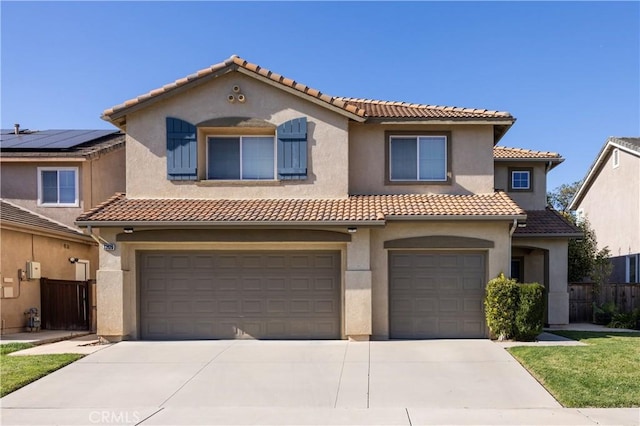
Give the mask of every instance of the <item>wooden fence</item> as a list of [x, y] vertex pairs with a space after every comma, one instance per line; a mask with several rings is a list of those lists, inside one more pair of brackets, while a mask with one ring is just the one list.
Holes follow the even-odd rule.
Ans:
[[50, 330], [90, 330], [90, 301], [89, 286], [88, 282], [84, 281], [52, 280], [53, 279], [41, 278], [41, 314], [42, 328]]
[[[611, 283], [602, 286], [600, 293], [595, 301], [600, 305], [613, 301], [621, 312], [630, 312], [640, 307], [640, 284], [620, 283]], [[594, 300], [593, 287], [593, 283], [569, 283], [570, 305], [570, 322], [591, 322], [593, 318], [593, 304]]]

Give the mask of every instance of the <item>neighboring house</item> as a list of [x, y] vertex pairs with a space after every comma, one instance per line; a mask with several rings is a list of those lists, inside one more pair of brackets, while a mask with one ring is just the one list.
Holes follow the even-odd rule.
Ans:
[[[27, 266], [29, 262], [37, 262], [40, 267], [40, 277], [70, 280], [87, 280], [89, 273], [86, 268], [96, 265], [98, 256], [97, 245], [92, 238], [77, 229], [45, 217], [0, 198], [0, 211], [1, 291], [0, 296], [1, 334], [24, 331], [26, 324], [25, 311], [35, 307], [41, 314], [41, 304], [40, 279], [28, 276]], [[70, 262], [69, 258], [76, 258], [81, 261]]]
[[[17, 331], [26, 326], [24, 310], [33, 307], [41, 309], [40, 280], [29, 280], [19, 275], [18, 270], [26, 271], [28, 262], [39, 262], [42, 276], [50, 279], [83, 280], [95, 278], [98, 256], [97, 243], [74, 225], [75, 218], [82, 212], [92, 207], [125, 188], [125, 136], [117, 130], [49, 130], [39, 131], [21, 130], [17, 124], [15, 129], [0, 131], [0, 195], [3, 201], [0, 216], [2, 220], [2, 232], [0, 236], [2, 247], [1, 284], [2, 312], [2, 333]], [[70, 258], [79, 259], [71, 263]]]
[[570, 204], [570, 209], [576, 212], [578, 220], [586, 218], [595, 232], [599, 249], [608, 247], [611, 253], [613, 266], [611, 282], [624, 283], [640, 283], [640, 137], [609, 137], [600, 151]]
[[[530, 152], [522, 158], [513, 154], [522, 151], [503, 148], [504, 158], [494, 158], [494, 146], [516, 120], [507, 112], [333, 97], [235, 57], [105, 111], [102, 117], [127, 132], [127, 189], [78, 218], [77, 225], [99, 230], [108, 250], [101, 249], [98, 276], [98, 333], [108, 339], [269, 338], [329, 339], [488, 337], [482, 306], [487, 281], [512, 267], [512, 250], [523, 263], [522, 278], [541, 280], [549, 290], [549, 323], [566, 324], [569, 318], [567, 282], [567, 241], [577, 231], [552, 211], [545, 210], [545, 173], [562, 160], [555, 154]], [[513, 174], [508, 188], [506, 180], [511, 166], [530, 174]]]

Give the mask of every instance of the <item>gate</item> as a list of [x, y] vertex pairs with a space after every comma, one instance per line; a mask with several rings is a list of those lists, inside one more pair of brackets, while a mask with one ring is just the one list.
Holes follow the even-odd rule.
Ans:
[[89, 284], [85, 281], [55, 280], [45, 278], [41, 278], [41, 312], [42, 328], [50, 330], [90, 330], [90, 305]]

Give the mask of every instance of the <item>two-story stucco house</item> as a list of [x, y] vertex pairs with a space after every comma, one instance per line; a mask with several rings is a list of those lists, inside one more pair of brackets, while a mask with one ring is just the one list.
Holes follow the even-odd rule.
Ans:
[[[94, 278], [98, 263], [98, 244], [73, 224], [78, 215], [112, 196], [114, 192], [125, 190], [125, 135], [116, 129], [108, 130], [25, 130], [16, 125], [14, 129], [0, 130], [0, 137], [0, 329], [3, 334], [21, 331], [27, 326], [24, 311], [35, 307], [41, 314], [41, 279], [26, 275], [27, 265], [38, 263], [41, 277], [60, 280], [88, 280]], [[48, 318], [56, 314], [50, 310], [46, 314]]]
[[578, 220], [586, 218], [595, 232], [599, 250], [608, 246], [612, 257], [613, 270], [610, 281], [620, 283], [640, 283], [640, 137], [609, 137], [601, 149], [570, 204], [570, 209], [576, 212]]
[[557, 154], [494, 147], [516, 120], [507, 112], [333, 97], [234, 56], [223, 62], [105, 111], [103, 118], [127, 132], [127, 190], [78, 218], [77, 224], [100, 232], [110, 250], [101, 250], [98, 277], [98, 333], [108, 339], [275, 338], [331, 339], [487, 337], [482, 302], [487, 281], [502, 272], [509, 274], [515, 258], [521, 279], [542, 281], [548, 288], [549, 323], [568, 323], [567, 240], [577, 232], [553, 212], [545, 209], [546, 173], [562, 160]]

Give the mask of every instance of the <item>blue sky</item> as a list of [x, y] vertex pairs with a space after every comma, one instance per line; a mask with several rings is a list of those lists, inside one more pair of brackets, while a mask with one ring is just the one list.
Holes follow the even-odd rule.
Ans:
[[1, 128], [12, 128], [15, 122], [29, 129], [78, 128], [110, 128], [100, 117], [102, 110], [218, 62], [234, 54], [331, 95], [346, 96], [510, 111], [518, 120], [499, 144], [560, 152], [567, 160], [549, 175], [548, 189], [582, 178], [608, 136], [640, 136], [640, 2], [184, 2], [0, 2], [1, 21]]

